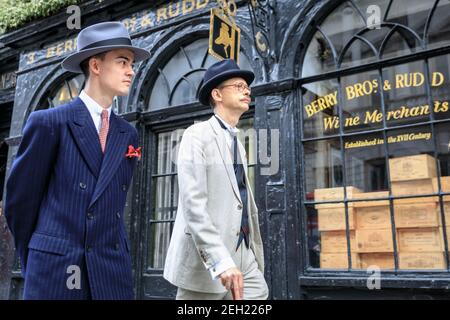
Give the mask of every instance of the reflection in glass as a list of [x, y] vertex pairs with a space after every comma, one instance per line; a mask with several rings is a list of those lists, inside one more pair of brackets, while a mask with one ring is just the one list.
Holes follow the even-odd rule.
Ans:
[[81, 74], [69, 79], [64, 81], [60, 86], [60, 87], [55, 90], [55, 94], [48, 98], [49, 108], [56, 107], [65, 104], [69, 102], [78, 96], [84, 85], [85, 78], [83, 74]]
[[434, 107], [434, 119], [446, 119], [450, 118], [450, 55], [446, 55], [442, 56], [434, 57], [429, 59], [429, 75], [432, 99]]
[[417, 61], [409, 63], [386, 68], [383, 69], [383, 90], [385, 98], [386, 114], [386, 122], [388, 126], [393, 126], [428, 121], [430, 118], [430, 108], [426, 91], [425, 67], [423, 61]]
[[380, 83], [377, 69], [360, 74], [358, 74], [347, 76], [341, 78], [341, 91], [343, 95], [343, 100], [344, 132], [352, 132], [380, 128], [383, 126], [382, 116]]
[[[328, 140], [323, 140], [307, 142], [304, 143], [305, 170], [306, 198], [309, 199], [314, 199], [314, 195], [316, 201], [327, 200], [318, 197], [318, 189], [339, 187], [343, 187], [343, 178], [342, 159], [339, 139], [330, 139]], [[343, 193], [340, 198], [343, 199]]]
[[385, 154], [384, 139], [381, 133], [369, 134], [345, 137], [344, 141], [346, 172], [346, 180], [347, 186], [352, 186], [366, 192], [371, 192], [387, 190], [388, 188], [386, 173]]
[[450, 44], [450, 2], [440, 0], [438, 5], [431, 19], [428, 34], [428, 49], [436, 48], [445, 46]]

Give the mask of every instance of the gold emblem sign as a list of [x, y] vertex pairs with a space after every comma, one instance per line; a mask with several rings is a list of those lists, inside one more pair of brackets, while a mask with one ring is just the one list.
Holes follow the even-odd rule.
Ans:
[[209, 54], [220, 60], [227, 59], [234, 59], [239, 65], [240, 37], [240, 30], [235, 23], [232, 22], [228, 17], [224, 15], [222, 10], [214, 7], [211, 11], [209, 46]]

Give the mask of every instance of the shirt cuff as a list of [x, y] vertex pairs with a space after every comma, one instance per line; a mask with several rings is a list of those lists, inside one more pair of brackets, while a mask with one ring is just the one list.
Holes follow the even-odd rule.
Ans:
[[220, 261], [211, 267], [209, 269], [211, 275], [213, 280], [216, 280], [219, 276], [222, 273], [231, 268], [236, 267], [236, 266], [232, 258], [230, 257]]

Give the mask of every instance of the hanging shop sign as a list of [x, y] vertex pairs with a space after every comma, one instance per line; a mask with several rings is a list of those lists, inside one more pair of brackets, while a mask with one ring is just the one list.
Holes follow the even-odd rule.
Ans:
[[239, 65], [240, 37], [240, 30], [236, 24], [233, 17], [236, 13], [237, 8], [235, 2], [222, 0], [223, 1], [218, 1], [220, 7], [211, 9], [210, 24], [209, 47], [209, 54], [220, 60], [227, 59], [234, 59]]

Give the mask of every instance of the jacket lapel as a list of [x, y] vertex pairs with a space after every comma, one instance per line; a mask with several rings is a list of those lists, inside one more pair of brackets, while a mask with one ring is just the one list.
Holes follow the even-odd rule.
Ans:
[[97, 132], [89, 112], [81, 99], [77, 98], [72, 102], [73, 108], [73, 112], [72, 121], [68, 124], [73, 135], [73, 137], [77, 145], [81, 152], [83, 158], [87, 164], [89, 169], [96, 178], [98, 178], [102, 162], [102, 156], [100, 144]]
[[124, 159], [126, 152], [128, 138], [128, 134], [125, 129], [121, 127], [120, 123], [115, 114], [111, 111], [110, 122], [110, 126], [107, 138], [105, 153], [103, 159], [99, 176], [93, 196], [91, 200], [91, 205], [96, 201], [105, 189], [115, 174], [121, 162]]
[[233, 166], [233, 162], [231, 158], [231, 153], [227, 145], [226, 139], [224, 133], [224, 129], [222, 129], [217, 121], [217, 120], [214, 116], [209, 119], [209, 122], [212, 127], [215, 134], [215, 139], [227, 173], [229, 179], [232, 186], [234, 192], [236, 196], [239, 200], [242, 203], [235, 175]]

